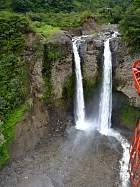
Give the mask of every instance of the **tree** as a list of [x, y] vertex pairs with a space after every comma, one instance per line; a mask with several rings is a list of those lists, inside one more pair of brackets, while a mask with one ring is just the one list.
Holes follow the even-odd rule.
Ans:
[[140, 0], [135, 0], [128, 9], [125, 14], [122, 21], [120, 23], [120, 30], [124, 38], [129, 45], [129, 46], [135, 50], [139, 50], [140, 44]]

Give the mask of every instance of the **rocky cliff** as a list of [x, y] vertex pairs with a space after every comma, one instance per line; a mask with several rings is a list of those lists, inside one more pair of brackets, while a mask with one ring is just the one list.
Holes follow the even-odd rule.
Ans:
[[[17, 124], [15, 128], [15, 137], [11, 147], [10, 146], [11, 154], [14, 157], [19, 156], [31, 149], [40, 141], [40, 138], [57, 133], [59, 134], [65, 130], [66, 126], [73, 123], [73, 100], [75, 83], [74, 64], [72, 42], [72, 37], [68, 31], [61, 31], [52, 35], [47, 40], [43, 41], [38, 37], [31, 33], [26, 36], [26, 44], [23, 56], [26, 63], [27, 63], [29, 88], [28, 89], [28, 105], [30, 105], [29, 110], [24, 116], [20, 123]], [[111, 34], [114, 29], [116, 30], [116, 26], [104, 26], [98, 31], [92, 35], [82, 39], [79, 49], [82, 65], [83, 79], [85, 95], [90, 95], [95, 88], [94, 87], [101, 75], [103, 58], [104, 40]], [[113, 58], [113, 86], [115, 90], [125, 95], [131, 105], [136, 106], [140, 106], [140, 102], [136, 92], [135, 91], [131, 77], [131, 72], [130, 70], [132, 61], [136, 56], [134, 57], [129, 54], [126, 47], [120, 38], [111, 40], [111, 46]], [[118, 113], [113, 114], [117, 115], [116, 120], [118, 117]], [[121, 123], [119, 120], [117, 123]]]
[[[59, 32], [54, 34], [50, 37], [48, 39], [45, 43], [44, 58], [43, 70], [44, 80], [47, 80], [46, 85], [46, 94], [51, 98], [45, 98], [48, 99], [52, 98], [51, 99], [55, 100], [60, 99], [63, 97], [63, 89], [64, 85], [67, 80], [72, 74], [72, 43], [71, 36], [66, 32], [61, 31]], [[47, 92], [51, 92], [49, 96]], [[48, 85], [47, 85], [48, 83], [50, 84]]]
[[140, 107], [140, 99], [134, 87], [131, 72], [131, 67], [134, 60], [140, 58], [140, 54], [130, 54], [128, 50], [129, 50], [125, 43], [125, 42], [122, 41], [121, 37], [117, 37], [119, 38], [113, 40], [112, 42], [112, 46], [114, 70], [114, 86], [116, 90], [121, 92], [127, 96], [131, 105], [138, 107]]
[[44, 106], [42, 101], [43, 93], [43, 86], [44, 84], [42, 76], [43, 51], [43, 47], [42, 43], [38, 37], [32, 33], [30, 33], [25, 36], [25, 49], [23, 55], [23, 59], [27, 66], [28, 88], [28, 92], [27, 103], [28, 109], [24, 116], [23, 116], [21, 120], [15, 127], [14, 133], [15, 135], [11, 146], [10, 147], [10, 151], [11, 157], [16, 158], [14, 157], [22, 156], [28, 151], [34, 148], [35, 146], [40, 140], [43, 137], [47, 134], [48, 119], [48, 115], [47, 111]]

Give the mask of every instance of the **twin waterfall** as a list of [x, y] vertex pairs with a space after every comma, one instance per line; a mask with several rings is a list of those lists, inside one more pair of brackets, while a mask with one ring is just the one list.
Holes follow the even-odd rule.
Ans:
[[[102, 86], [100, 95], [99, 112], [98, 127], [95, 129], [97, 130], [102, 134], [107, 136], [111, 136], [117, 139], [120, 143], [123, 149], [123, 155], [121, 160], [120, 161], [120, 177], [122, 185], [120, 186], [124, 187], [128, 187], [129, 179], [128, 169], [129, 157], [129, 144], [126, 139], [122, 137], [120, 133], [112, 129], [111, 128], [112, 103], [112, 57], [110, 47], [110, 39], [117, 36], [117, 33], [114, 33], [111, 37], [104, 42], [104, 56], [103, 75]], [[90, 124], [86, 122], [85, 117], [85, 110], [84, 97], [83, 88], [82, 77], [81, 66], [81, 62], [79, 54], [79, 48], [81, 40], [86, 37], [85, 35], [85, 37], [81, 37], [73, 38], [73, 50], [75, 62], [76, 85], [76, 91], [75, 112], [75, 117], [76, 129], [83, 130], [90, 130], [94, 129], [94, 124]]]
[[[112, 102], [112, 64], [111, 53], [109, 43], [110, 39], [109, 39], [105, 42], [104, 47], [105, 45], [104, 54], [104, 60], [103, 77], [103, 81], [102, 86], [100, 99], [99, 118], [98, 129], [101, 134], [107, 135], [109, 130], [111, 126], [111, 122]], [[81, 37], [78, 37], [73, 39], [73, 48], [75, 64], [76, 84], [76, 91], [75, 110], [75, 118], [76, 128], [80, 130], [85, 130], [89, 129], [89, 124], [86, 122], [85, 117], [85, 110], [84, 97], [83, 88], [82, 77], [81, 66], [81, 62], [79, 54], [79, 46], [81, 39]]]

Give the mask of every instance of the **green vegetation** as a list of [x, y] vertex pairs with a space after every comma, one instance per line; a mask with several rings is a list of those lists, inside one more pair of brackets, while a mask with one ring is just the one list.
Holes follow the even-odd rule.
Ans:
[[90, 98], [91, 99], [93, 97], [93, 93], [97, 90], [101, 82], [101, 78], [99, 77], [95, 78], [94, 80], [89, 78], [85, 76], [83, 79], [84, 94], [86, 102], [87, 100], [88, 102]]
[[1, 0], [0, 3], [0, 10], [7, 9], [9, 9], [11, 5], [11, 0]]
[[136, 122], [136, 121], [139, 117], [140, 111], [138, 108], [133, 107], [129, 105], [124, 105], [120, 110], [120, 118], [123, 124], [128, 127], [130, 128], [135, 126]]
[[64, 98], [67, 102], [72, 103], [73, 102], [74, 92], [74, 85], [75, 79], [74, 72], [70, 77], [69, 76], [65, 82], [63, 90], [63, 94], [62, 92]]
[[82, 22], [86, 19], [87, 19], [87, 17], [92, 15], [92, 13], [90, 12], [85, 11], [80, 13], [79, 12], [63, 13], [65, 12], [54, 13], [56, 12], [40, 13], [31, 13], [31, 12], [26, 14], [26, 15], [31, 22], [31, 26], [34, 32], [41, 34], [42, 36], [46, 38], [50, 36], [52, 34], [62, 29], [70, 27], [76, 27], [80, 26]]
[[[70, 1], [64, 0], [53, 0], [49, 1], [41, 0], [42, 1], [36, 0], [12, 0], [11, 7], [14, 11], [21, 12], [45, 12], [43, 13], [50, 12], [81, 12], [86, 10], [98, 13], [102, 12], [106, 12], [107, 15], [108, 13], [111, 17], [114, 15], [119, 15], [120, 11], [122, 14], [126, 8], [131, 1], [132, 0], [68, 0]], [[118, 9], [119, 6], [119, 11]]]
[[72, 11], [74, 7], [73, 8], [73, 4], [72, 0], [66, 1], [68, 0], [54, 0], [50, 1], [40, 0], [12, 0], [12, 7], [14, 11], [21, 12], [25, 12], [29, 11], [38, 12], [55, 11], [55, 12], [66, 11]]
[[120, 30], [123, 35], [124, 40], [127, 42], [131, 49], [133, 49], [133, 51], [139, 51], [140, 45], [140, 0], [134, 0], [134, 1], [128, 9], [124, 15], [123, 19], [120, 23]]
[[38, 33], [42, 36], [46, 38], [50, 36], [52, 34], [60, 30], [59, 27], [54, 27], [50, 25], [48, 25], [44, 22], [39, 22], [37, 21], [32, 23], [32, 27], [34, 31], [34, 32]]
[[95, 84], [96, 80], [94, 81], [90, 79], [84, 78], [83, 81], [84, 92], [85, 98], [87, 101], [91, 98], [93, 94], [93, 90], [96, 83]]
[[[131, 2], [131, 0], [68, 0], [70, 1], [64, 0], [53, 0], [49, 1], [41, 0], [5, 0], [7, 1], [2, 0], [3, 2], [0, 8], [9, 8], [16, 12], [28, 13], [26, 12], [42, 13], [46, 14], [46, 21], [48, 16], [48, 12], [51, 16], [48, 20], [51, 20], [53, 14], [56, 13], [60, 14], [60, 17], [63, 19], [66, 15], [67, 18], [67, 13], [79, 13], [80, 11], [79, 17], [84, 11], [93, 12], [95, 16], [96, 15], [103, 17], [108, 21], [112, 23], [118, 23], [121, 19], [124, 12], [128, 6]], [[53, 24], [53, 20], [52, 18], [51, 24]], [[62, 14], [65, 15], [63, 18]], [[72, 17], [70, 22], [73, 20]], [[38, 17], [38, 15], [36, 16], [34, 17]], [[56, 19], [58, 16], [57, 14]]]
[[1, 137], [3, 137], [3, 141], [1, 142], [0, 143], [0, 166], [2, 166], [5, 162], [8, 158], [9, 160], [9, 156], [7, 148], [13, 137], [14, 133], [14, 127], [17, 122], [19, 122], [19, 121], [23, 115], [27, 108], [26, 105], [20, 105], [22, 106], [18, 107], [6, 115], [5, 118], [4, 122], [1, 121], [0, 126]]
[[26, 67], [25, 63], [21, 59], [21, 54], [24, 48], [24, 34], [28, 29], [28, 23], [27, 19], [22, 16], [8, 12], [0, 12], [0, 44], [1, 48], [0, 53], [0, 105], [0, 137], [1, 142], [0, 143], [0, 164], [1, 166], [8, 157], [7, 147], [13, 135], [13, 127], [23, 113], [24, 109], [22, 106], [25, 100], [26, 94], [26, 82], [27, 78], [26, 73]]
[[92, 12], [90, 11], [84, 11], [82, 12], [75, 12], [67, 13], [61, 12], [57, 13], [53, 12], [43, 13], [28, 13], [26, 14], [33, 22], [36, 21], [47, 24], [48, 25], [50, 25], [54, 27], [64, 28], [65, 27], [76, 27], [80, 25], [88, 16], [92, 15]]
[[0, 14], [0, 44], [1, 48], [0, 53], [0, 88], [1, 86], [0, 93], [0, 117], [2, 120], [4, 116], [10, 111], [23, 102], [26, 95], [26, 67], [24, 63], [21, 59], [20, 56], [22, 51], [24, 47], [24, 38], [23, 33], [27, 31], [28, 23], [26, 19], [20, 16], [16, 15], [8, 15]]

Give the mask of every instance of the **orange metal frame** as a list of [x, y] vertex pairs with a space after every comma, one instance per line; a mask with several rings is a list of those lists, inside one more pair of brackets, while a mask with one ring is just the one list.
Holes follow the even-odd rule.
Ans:
[[[136, 128], [133, 133], [131, 141], [130, 150], [130, 154], [129, 167], [130, 179], [132, 186], [133, 187], [139, 187], [140, 185], [140, 119], [137, 121]], [[132, 66], [132, 74], [134, 82], [134, 85], [137, 91], [139, 96], [140, 96], [140, 60], [135, 60]]]
[[136, 60], [136, 62], [135, 60], [132, 66], [132, 74], [134, 82], [134, 85], [137, 91], [139, 96], [140, 96], [140, 69], [137, 69], [138, 65], [140, 68], [140, 60]]
[[129, 166], [130, 180], [133, 187], [138, 187], [140, 184], [140, 120], [138, 120], [137, 125], [132, 137], [130, 149], [130, 157]]

